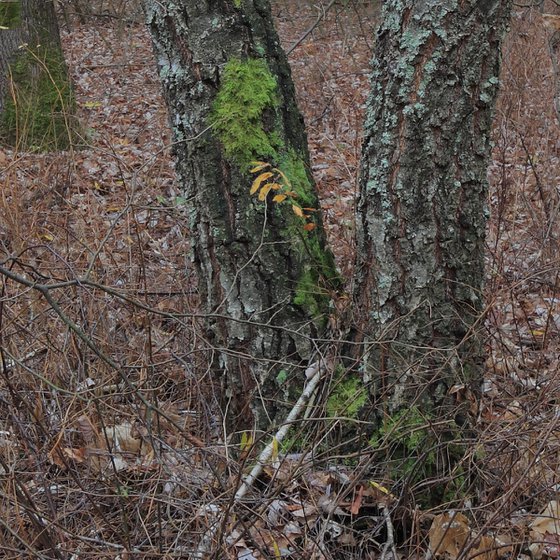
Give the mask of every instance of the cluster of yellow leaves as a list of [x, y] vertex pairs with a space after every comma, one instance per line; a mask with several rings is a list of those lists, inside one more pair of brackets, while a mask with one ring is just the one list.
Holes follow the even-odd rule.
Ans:
[[252, 163], [251, 173], [258, 173], [252, 184], [250, 191], [250, 195], [258, 195], [258, 201], [265, 201], [270, 192], [276, 192], [272, 198], [272, 202], [279, 204], [285, 202], [290, 202], [293, 213], [307, 222], [302, 228], [306, 231], [312, 231], [315, 227], [315, 223], [308, 221], [311, 217], [312, 213], [317, 211], [315, 208], [303, 207], [297, 202], [297, 193], [292, 190], [292, 186], [286, 174], [279, 169], [271, 166], [271, 164], [266, 162], [257, 161]]

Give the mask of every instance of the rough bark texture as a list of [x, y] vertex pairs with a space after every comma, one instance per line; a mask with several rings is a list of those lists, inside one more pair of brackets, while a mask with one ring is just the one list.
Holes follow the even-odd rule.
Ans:
[[484, 243], [486, 220], [487, 170], [493, 109], [498, 88], [500, 45], [510, 16], [510, 0], [466, 0], [442, 2], [438, 0], [388, 0], [384, 5], [382, 24], [378, 32], [372, 76], [372, 92], [368, 103], [357, 215], [357, 270], [355, 300], [364, 341], [372, 342], [365, 357], [367, 380], [372, 382], [376, 415], [385, 422], [404, 408], [413, 409], [424, 423], [448, 417], [442, 406], [457, 404], [449, 389], [458, 384], [475, 387], [481, 380], [481, 348], [477, 322], [483, 309]]
[[266, 427], [284, 405], [295, 401], [288, 391], [303, 384], [303, 370], [314, 351], [310, 338], [325, 321], [329, 303], [329, 282], [336, 276], [331, 255], [324, 248], [325, 239], [319, 212], [313, 213], [316, 229], [305, 232], [303, 220], [295, 215], [290, 204], [272, 202], [273, 190], [264, 202], [249, 194], [253, 177], [249, 171], [251, 160], [264, 160], [281, 169], [289, 178], [302, 206], [318, 208], [318, 202], [309, 170], [307, 145], [303, 122], [297, 108], [289, 68], [272, 23], [269, 3], [265, 0], [145, 0], [145, 7], [174, 134], [177, 172], [186, 195], [191, 231], [193, 265], [198, 276], [201, 308], [207, 315], [208, 338], [216, 351], [213, 367], [224, 382], [231, 424], [246, 427], [252, 424], [250, 407], [260, 428]]

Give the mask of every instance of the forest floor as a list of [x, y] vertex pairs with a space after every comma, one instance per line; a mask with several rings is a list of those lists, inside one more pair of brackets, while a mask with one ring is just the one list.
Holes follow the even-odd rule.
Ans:
[[[391, 518], [401, 481], [361, 479], [358, 470], [303, 456], [288, 457], [267, 468], [259, 503], [245, 505], [257, 515], [230, 509], [245, 457], [225, 446], [199, 335], [195, 283], [190, 270], [184, 200], [174, 178], [170, 134], [148, 34], [143, 26], [106, 18], [85, 24], [72, 23], [63, 33], [64, 50], [75, 86], [79, 119], [88, 147], [55, 154], [34, 154], [0, 150], [0, 261], [18, 277], [2, 280], [0, 310], [0, 558], [200, 558], [218, 541], [216, 559], [299, 558], [317, 559], [423, 557], [429, 541], [439, 538], [436, 514], [411, 503], [398, 506], [408, 511], [407, 520]], [[495, 120], [487, 255], [487, 307], [488, 357], [477, 431], [472, 448], [478, 483], [476, 490], [465, 488], [464, 511], [453, 519], [456, 528], [442, 537], [438, 552], [450, 559], [560, 557], [560, 512], [555, 501], [560, 485], [560, 187], [560, 131], [553, 104], [553, 75], [540, 11], [528, 8], [517, 11], [503, 54], [502, 88]], [[330, 243], [344, 278], [352, 278], [355, 197], [375, 14], [351, 6], [334, 8], [289, 55], [299, 100], [307, 124], [312, 160]], [[288, 50], [318, 18], [316, 7], [294, 2], [277, 2], [274, 9], [281, 40]], [[32, 285], [56, 281], [60, 287], [40, 292]]]

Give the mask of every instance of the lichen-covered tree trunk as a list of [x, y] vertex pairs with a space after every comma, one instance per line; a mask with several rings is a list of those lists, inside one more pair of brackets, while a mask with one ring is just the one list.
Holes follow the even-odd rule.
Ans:
[[414, 429], [401, 411], [408, 410], [415, 423], [434, 429], [436, 417], [448, 432], [452, 424], [445, 425], [446, 419], [466, 421], [457, 408], [459, 401], [466, 402], [467, 389], [477, 388], [482, 378], [482, 350], [479, 333], [483, 308], [484, 244], [486, 220], [487, 170], [493, 109], [498, 88], [501, 41], [507, 26], [511, 7], [510, 0], [467, 0], [443, 2], [436, 0], [390, 0], [384, 4], [382, 24], [378, 32], [372, 75], [372, 92], [368, 103], [357, 215], [357, 267], [354, 299], [363, 341], [369, 343], [364, 359], [367, 382], [371, 381], [375, 415], [383, 432], [401, 417], [408, 428]]
[[[175, 141], [176, 169], [187, 200], [194, 269], [198, 277], [201, 309], [206, 315], [207, 340], [213, 348], [213, 369], [224, 383], [230, 425], [267, 427], [293, 400], [305, 379], [302, 368], [314, 356], [312, 338], [325, 323], [329, 309], [329, 291], [336, 277], [331, 254], [327, 251], [316, 192], [309, 170], [307, 144], [302, 119], [296, 105], [289, 67], [272, 23], [268, 0], [145, 0], [147, 20], [153, 41]], [[250, 195], [252, 183], [258, 176], [266, 187]], [[254, 160], [271, 165], [253, 173]]]
[[62, 149], [68, 146], [72, 139], [71, 115], [73, 111], [73, 99], [61, 45], [56, 14], [52, 0], [19, 0], [0, 3], [0, 26], [4, 27], [0, 32], [0, 103], [2, 136], [4, 141], [24, 149]]

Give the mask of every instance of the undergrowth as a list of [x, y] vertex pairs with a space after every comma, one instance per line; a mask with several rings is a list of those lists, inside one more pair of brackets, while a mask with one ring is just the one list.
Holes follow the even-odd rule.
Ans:
[[[341, 297], [330, 311], [329, 374], [333, 383], [320, 386], [284, 441], [272, 443], [272, 453], [250, 491], [236, 502], [235, 493], [274, 433], [245, 435], [225, 433], [219, 406], [227, 406], [208, 373], [209, 357], [216, 349], [200, 332], [196, 284], [190, 273], [186, 206], [166, 203], [182, 196], [174, 180], [166, 115], [145, 32], [139, 25], [119, 43], [111, 25], [91, 26], [72, 20], [72, 33], [64, 36], [65, 54], [74, 73], [79, 120], [90, 129], [91, 147], [71, 153], [25, 153], [16, 149], [0, 151], [0, 554], [4, 558], [193, 558], [213, 554], [215, 558], [388, 558], [393, 546], [401, 558], [424, 557], [434, 516], [452, 507], [471, 524], [460, 559], [469, 557], [484, 535], [508, 537], [515, 553], [529, 556], [531, 522], [556, 495], [560, 468], [559, 391], [560, 315], [558, 244], [558, 124], [554, 113], [550, 61], [539, 10], [523, 8], [516, 17], [504, 51], [503, 88], [495, 120], [488, 237], [486, 326], [488, 337], [485, 382], [479, 395], [470, 394], [462, 387], [449, 387], [450, 395], [479, 419], [474, 434], [466, 442], [466, 454], [446, 480], [428, 481], [443, 490], [440, 510], [430, 510], [416, 501], [423, 484], [416, 475], [438, 460], [440, 426], [415, 405], [390, 419], [370, 442], [359, 415], [368, 405], [356, 380], [335, 367], [340, 346], [348, 303]], [[344, 277], [351, 278], [354, 198], [371, 37], [370, 3], [344, 11], [337, 4], [309, 39], [292, 53], [291, 62], [309, 132], [313, 166], [321, 195], [330, 242]], [[289, 46], [318, 18], [309, 5], [284, 1], [276, 6], [281, 35]], [[61, 105], [43, 117], [45, 126], [72, 101], [57, 96], [50, 100]], [[350, 439], [364, 440], [360, 453], [346, 451]], [[238, 360], [251, 361], [239, 348]]]

